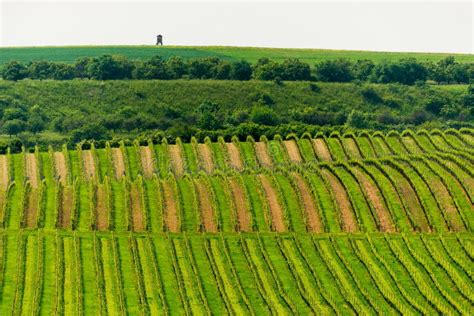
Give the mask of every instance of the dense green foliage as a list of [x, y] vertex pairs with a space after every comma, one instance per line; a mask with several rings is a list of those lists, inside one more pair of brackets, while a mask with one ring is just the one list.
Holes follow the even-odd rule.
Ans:
[[59, 145], [68, 142], [73, 143], [86, 139], [136, 138], [143, 133], [145, 139], [153, 135], [167, 137], [170, 141], [179, 136], [187, 142], [193, 134], [201, 140], [208, 136], [215, 140], [220, 136], [224, 136], [229, 140], [232, 135], [238, 135], [242, 140], [250, 134], [256, 139], [263, 135], [287, 134], [294, 132], [300, 135], [307, 131], [313, 134], [320, 131], [329, 133], [334, 130], [369, 129], [440, 128], [449, 127], [472, 126], [474, 103], [474, 92], [466, 86], [412, 86], [385, 84], [351, 84], [292, 82], [277, 83], [257, 81], [209, 81], [205, 80], [147, 81], [35, 81], [26, 80], [18, 82], [0, 82], [0, 113], [3, 134], [17, 135], [17, 139], [3, 136], [3, 143], [19, 148], [18, 139], [26, 145], [37, 143], [44, 147], [50, 144]]
[[249, 80], [253, 78], [259, 80], [273, 80], [278, 83], [282, 81], [315, 81], [336, 82], [369, 81], [375, 83], [398, 83], [412, 85], [416, 83], [424, 83], [427, 79], [440, 83], [468, 83], [474, 79], [474, 63], [459, 63], [451, 56], [441, 60], [435, 64], [430, 62], [421, 62], [413, 58], [408, 58], [390, 62], [384, 61], [377, 64], [370, 60], [360, 60], [353, 62], [347, 59], [327, 60], [316, 64], [313, 72], [311, 65], [296, 59], [286, 59], [282, 62], [273, 61], [267, 58], [261, 58], [252, 66], [246, 61], [229, 62], [215, 57], [186, 60], [180, 57], [174, 56], [166, 60], [159, 56], [155, 56], [148, 60], [142, 62], [132, 61], [123, 56], [104, 55], [99, 57], [86, 57], [76, 60], [74, 64], [45, 61], [34, 61], [27, 64], [11, 61], [4, 65], [0, 72], [3, 79], [15, 81], [27, 78], [44, 80], [44, 79], [67, 80], [78, 78], [84, 78], [100, 80], [153, 79], [171, 80], [179, 79]]

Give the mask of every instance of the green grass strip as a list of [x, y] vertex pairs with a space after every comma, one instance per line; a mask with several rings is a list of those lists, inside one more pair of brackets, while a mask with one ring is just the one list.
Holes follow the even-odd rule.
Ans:
[[310, 139], [304, 138], [302, 138], [297, 140], [297, 144], [299, 148], [299, 151], [302, 157], [304, 162], [316, 162], [317, 160], [313, 147], [313, 146]]
[[142, 307], [140, 303], [138, 283], [134, 266], [133, 255], [130, 250], [128, 238], [124, 237], [117, 237], [116, 242], [116, 254], [117, 273], [119, 274], [121, 281], [121, 286], [123, 289], [123, 295], [126, 313], [131, 314], [137, 314], [142, 313]]
[[269, 155], [274, 159], [272, 159], [275, 165], [282, 165], [286, 163], [286, 157], [285, 152], [280, 141], [278, 140], [272, 140], [267, 142], [267, 148]]
[[197, 202], [195, 189], [191, 178], [185, 177], [176, 179], [177, 185], [179, 190], [180, 204], [180, 208], [183, 215], [182, 222], [181, 226], [184, 231], [191, 232], [196, 232], [199, 230], [200, 218], [200, 213]]
[[268, 259], [268, 264], [272, 266], [273, 270], [276, 271], [274, 278], [278, 280], [283, 291], [299, 313], [306, 314], [310, 314], [315, 312], [311, 307], [311, 303], [305, 298], [304, 289], [300, 286], [299, 281], [295, 276], [296, 271], [293, 271], [293, 267], [287, 260], [281, 251], [278, 241], [273, 237], [261, 238], [261, 247]]
[[168, 305], [170, 314], [182, 313], [185, 309], [182, 300], [182, 296], [180, 293], [180, 288], [177, 284], [178, 282], [175, 269], [174, 271], [171, 254], [168, 248], [168, 241], [165, 237], [159, 236], [161, 237], [156, 237], [150, 240], [150, 248], [153, 248], [153, 254], [159, 275], [163, 285], [164, 291], [164, 296]]
[[256, 168], [258, 164], [257, 161], [255, 151], [252, 142], [247, 141], [245, 142], [239, 142], [239, 148], [241, 153], [241, 157], [244, 165], [247, 168]]
[[356, 311], [365, 315], [374, 315], [375, 312], [356, 284], [350, 273], [335, 252], [330, 240], [314, 240], [314, 243], [318, 250], [326, 265], [333, 275], [334, 278], [337, 279], [337, 284], [345, 297]]
[[243, 251], [240, 238], [234, 236], [230, 237], [226, 236], [223, 240], [223, 248], [227, 255], [228, 260], [235, 269], [238, 278], [249, 301], [255, 315], [265, 315], [270, 313], [270, 306], [260, 291], [259, 287], [260, 287], [253, 270], [246, 258], [246, 256]]
[[344, 161], [348, 158], [347, 157], [340, 141], [339, 138], [333, 137], [327, 137], [326, 140], [327, 145], [333, 159], [337, 161]]
[[[374, 237], [368, 235], [367, 244], [364, 245], [368, 253], [370, 246], [370, 251], [369, 256], [373, 256], [371, 260], [377, 260], [379, 263], [379, 268], [382, 269], [382, 266], [386, 270], [399, 290], [409, 303], [420, 312], [423, 314], [431, 315], [437, 313], [437, 311], [419, 290], [415, 280], [411, 276], [409, 272], [406, 268], [393, 253], [386, 241], [386, 239], [380, 236]], [[390, 279], [386, 276], [386, 282]]]
[[264, 193], [260, 185], [260, 181], [256, 175], [242, 175], [243, 182], [246, 186], [252, 214], [252, 218], [254, 221], [254, 230], [257, 230], [261, 232], [270, 231], [269, 224], [268, 211], [269, 213], [268, 207]]

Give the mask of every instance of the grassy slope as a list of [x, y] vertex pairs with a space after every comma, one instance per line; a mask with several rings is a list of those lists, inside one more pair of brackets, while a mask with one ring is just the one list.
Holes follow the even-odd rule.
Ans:
[[[271, 82], [253, 81], [246, 82], [234, 81], [191, 80], [161, 81], [108, 81], [104, 82], [83, 80], [61, 81], [37, 81], [25, 80], [18, 82], [0, 82], [0, 97], [10, 97], [15, 98], [28, 107], [39, 105], [48, 120], [45, 132], [41, 133], [51, 141], [57, 138], [57, 143], [63, 143], [66, 135], [52, 134], [52, 123], [56, 117], [69, 117], [75, 120], [91, 117], [102, 118], [109, 114], [116, 113], [125, 107], [130, 107], [140, 114], [151, 116], [160, 121], [163, 129], [169, 128], [170, 120], [165, 118], [165, 108], [170, 107], [176, 109], [189, 124], [194, 125], [195, 109], [204, 101], [209, 100], [220, 104], [220, 116], [224, 119], [239, 110], [250, 112], [257, 94], [265, 94], [271, 97], [274, 103], [271, 107], [283, 117], [288, 117], [291, 111], [307, 108], [315, 108], [323, 112], [338, 112], [348, 115], [354, 108], [366, 113], [379, 113], [389, 110], [396, 118], [408, 115], [426, 104], [429, 97], [438, 94], [448, 95], [452, 99], [458, 99], [466, 90], [466, 86], [430, 86], [422, 88], [414, 86], [388, 85], [371, 85], [383, 99], [396, 99], [401, 104], [399, 108], [391, 108], [383, 104], [374, 104], [364, 99], [362, 95], [363, 86], [350, 83], [346, 84], [336, 83], [317, 83], [322, 91], [312, 92], [307, 82], [287, 82], [281, 87]], [[7, 135], [0, 135], [1, 139], [8, 139]]]
[[[312, 92], [307, 82], [287, 82], [281, 87], [271, 82], [253, 81], [246, 82], [236, 81], [190, 80], [157, 81], [153, 80], [143, 81], [82, 81], [78, 80], [68, 81], [34, 81], [26, 80], [15, 83], [11, 82], [0, 82], [0, 95], [16, 97], [28, 105], [38, 104], [51, 114], [53, 119], [56, 113], [75, 109], [85, 113], [113, 113], [124, 106], [130, 106], [138, 110], [155, 114], [159, 116], [161, 108], [166, 104], [190, 113], [204, 101], [208, 100], [219, 103], [222, 111], [233, 111], [241, 109], [251, 109], [256, 93], [270, 95], [274, 102], [273, 108], [278, 111], [285, 111], [304, 108], [308, 106], [331, 112], [359, 109], [365, 112], [388, 109], [387, 107], [365, 101], [361, 93], [363, 87], [350, 83], [317, 83], [322, 91]], [[370, 84], [382, 98], [395, 98], [401, 101], [401, 108], [394, 110], [400, 113], [407, 113], [415, 107], [424, 104], [429, 96], [444, 92], [454, 97], [466, 91], [466, 86], [459, 85], [455, 87], [437, 86], [424, 87]]]
[[125, 55], [132, 59], [146, 59], [156, 55], [160, 55], [166, 58], [172, 56], [181, 56], [185, 58], [190, 58], [214, 56], [229, 60], [237, 60], [244, 59], [250, 62], [255, 62], [262, 57], [267, 57], [276, 60], [281, 60], [287, 58], [297, 58], [311, 63], [329, 59], [344, 58], [353, 60], [364, 59], [369, 59], [379, 62], [383, 60], [397, 60], [401, 58], [414, 57], [423, 61], [431, 61], [435, 62], [447, 56], [454, 55], [459, 62], [474, 62], [474, 55], [470, 54], [432, 53], [392, 52], [381, 52], [319, 49], [295, 49], [273, 48], [239, 47], [211, 46], [167, 46], [163, 47], [151, 46], [65, 46], [63, 47], [14, 47], [0, 48], [0, 65], [10, 60], [30, 61], [35, 60], [45, 60], [71, 62], [80, 57], [89, 56], [98, 56], [104, 54], [112, 54]]

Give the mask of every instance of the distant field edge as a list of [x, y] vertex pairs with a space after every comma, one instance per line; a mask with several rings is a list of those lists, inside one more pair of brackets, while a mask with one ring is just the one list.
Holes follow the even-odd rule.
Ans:
[[458, 62], [474, 62], [474, 54], [438, 52], [395, 52], [327, 49], [311, 48], [282, 48], [235, 46], [165, 46], [161, 47], [152, 45], [112, 45], [108, 46], [83, 45], [79, 46], [44, 46], [4, 47], [0, 48], [0, 64], [13, 60], [24, 61], [43, 60], [71, 62], [80, 57], [91, 57], [106, 54], [123, 55], [136, 60], [146, 59], [159, 54], [165, 58], [172, 56], [180, 56], [184, 58], [217, 57], [230, 60], [238, 60], [243, 59], [254, 63], [260, 58], [265, 57], [275, 60], [280, 60], [288, 58], [297, 58], [307, 62], [316, 62], [330, 59], [345, 58], [350, 60], [369, 59], [379, 62], [383, 60], [396, 60], [403, 58], [412, 57], [422, 61], [431, 61], [435, 62], [448, 56], [454, 56]]

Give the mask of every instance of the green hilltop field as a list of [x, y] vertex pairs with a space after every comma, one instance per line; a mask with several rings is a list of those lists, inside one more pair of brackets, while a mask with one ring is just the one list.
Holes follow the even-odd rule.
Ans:
[[350, 60], [369, 59], [378, 62], [385, 60], [397, 60], [402, 58], [413, 57], [421, 61], [429, 61], [436, 62], [448, 56], [454, 56], [458, 62], [474, 62], [474, 54], [430, 53], [392, 52], [358, 51], [318, 49], [259, 48], [255, 47], [200, 46], [156, 46], [143, 46], [72, 46], [50, 47], [12, 47], [0, 48], [0, 64], [13, 60], [25, 62], [37, 60], [44, 60], [71, 63], [81, 57], [93, 57], [105, 54], [121, 55], [138, 60], [148, 59], [153, 56], [159, 55], [164, 57], [179, 56], [186, 58], [217, 57], [227, 60], [246, 60], [252, 63], [263, 57], [275, 60], [282, 60], [288, 58], [297, 58], [303, 61], [311, 63], [331, 59], [345, 58]]

